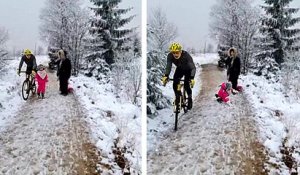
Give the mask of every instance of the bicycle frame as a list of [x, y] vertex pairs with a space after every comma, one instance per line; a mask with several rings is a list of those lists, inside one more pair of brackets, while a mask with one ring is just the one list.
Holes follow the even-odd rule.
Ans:
[[27, 81], [32, 82], [34, 80], [34, 76], [31, 72], [31, 74], [27, 74], [27, 72], [25, 71], [20, 71], [20, 73], [25, 73], [26, 75], [26, 79], [24, 80], [29, 80]]

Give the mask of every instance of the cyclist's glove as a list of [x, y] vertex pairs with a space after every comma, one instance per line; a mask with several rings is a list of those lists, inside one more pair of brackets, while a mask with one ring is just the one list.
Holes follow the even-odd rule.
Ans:
[[165, 75], [161, 78], [161, 79], [163, 86], [165, 86], [169, 79], [169, 77]]
[[190, 87], [193, 88], [195, 84], [195, 80], [193, 79], [191, 79], [190, 82]]
[[32, 75], [35, 76], [36, 73], [33, 69], [32, 71]]

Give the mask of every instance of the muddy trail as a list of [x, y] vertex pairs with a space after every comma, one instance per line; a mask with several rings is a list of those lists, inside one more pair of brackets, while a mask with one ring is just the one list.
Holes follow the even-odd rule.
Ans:
[[73, 94], [66, 96], [60, 96], [58, 89], [58, 82], [55, 73], [48, 73], [49, 79], [46, 91], [45, 99], [38, 99], [37, 96], [31, 96], [12, 121], [7, 124], [6, 127], [1, 129], [0, 138], [0, 174], [19, 175], [42, 175], [46, 174], [73, 175], [90, 175], [97, 174], [97, 165], [99, 154], [92, 140], [90, 140], [90, 131], [85, 120], [85, 116], [77, 100]]
[[180, 117], [178, 131], [166, 134], [155, 152], [149, 153], [148, 158], [148, 166], [147, 168], [148, 174], [192, 174], [196, 175], [201, 174], [205, 174], [209, 175], [214, 174], [257, 174], [262, 175], [267, 173], [263, 166], [266, 160], [264, 147], [258, 142], [257, 135], [257, 129], [250, 106], [246, 98], [243, 94], [231, 95], [230, 98], [232, 105], [221, 104], [216, 101], [214, 95], [219, 88], [218, 85], [226, 80], [226, 73], [218, 68], [215, 64], [202, 65], [201, 79], [202, 79], [201, 91], [194, 101], [193, 109]]

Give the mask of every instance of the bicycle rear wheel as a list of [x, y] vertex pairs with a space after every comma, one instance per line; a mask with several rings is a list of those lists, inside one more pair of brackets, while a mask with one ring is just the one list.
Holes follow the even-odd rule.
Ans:
[[27, 100], [30, 92], [30, 90], [29, 87], [30, 89], [29, 85], [30, 87], [29, 82], [30, 81], [26, 80], [23, 82], [22, 89], [22, 96], [24, 100]]

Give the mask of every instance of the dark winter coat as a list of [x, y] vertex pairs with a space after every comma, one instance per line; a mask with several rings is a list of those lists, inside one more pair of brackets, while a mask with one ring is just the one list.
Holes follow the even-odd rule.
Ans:
[[71, 63], [69, 59], [67, 58], [66, 58], [62, 60], [61, 61], [59, 65], [58, 70], [59, 74], [58, 72], [59, 79], [69, 79], [71, 75]]
[[27, 68], [26, 72], [29, 74], [30, 74], [32, 70], [37, 71], [37, 67], [36, 60], [35, 56], [31, 54], [30, 58], [28, 59], [24, 54], [21, 58], [19, 65], [19, 69], [20, 71], [22, 67], [24, 62], [27, 64]]
[[[234, 54], [233, 57], [228, 56], [225, 62], [226, 62], [227, 68], [227, 76], [229, 77], [229, 81], [231, 79], [238, 79], [239, 74], [240, 76], [241, 66], [241, 61], [239, 57], [237, 56], [237, 52], [235, 48], [231, 48], [234, 50]], [[228, 54], [230, 54], [229, 52]]]
[[177, 69], [181, 69], [183, 71], [189, 71], [191, 72], [190, 77], [192, 80], [195, 77], [196, 69], [195, 65], [192, 58], [189, 53], [183, 50], [180, 58], [178, 59], [175, 58], [172, 53], [169, 53], [167, 57], [167, 64], [165, 74], [167, 76], [169, 76], [172, 67], [172, 63], [176, 65], [177, 67]]

